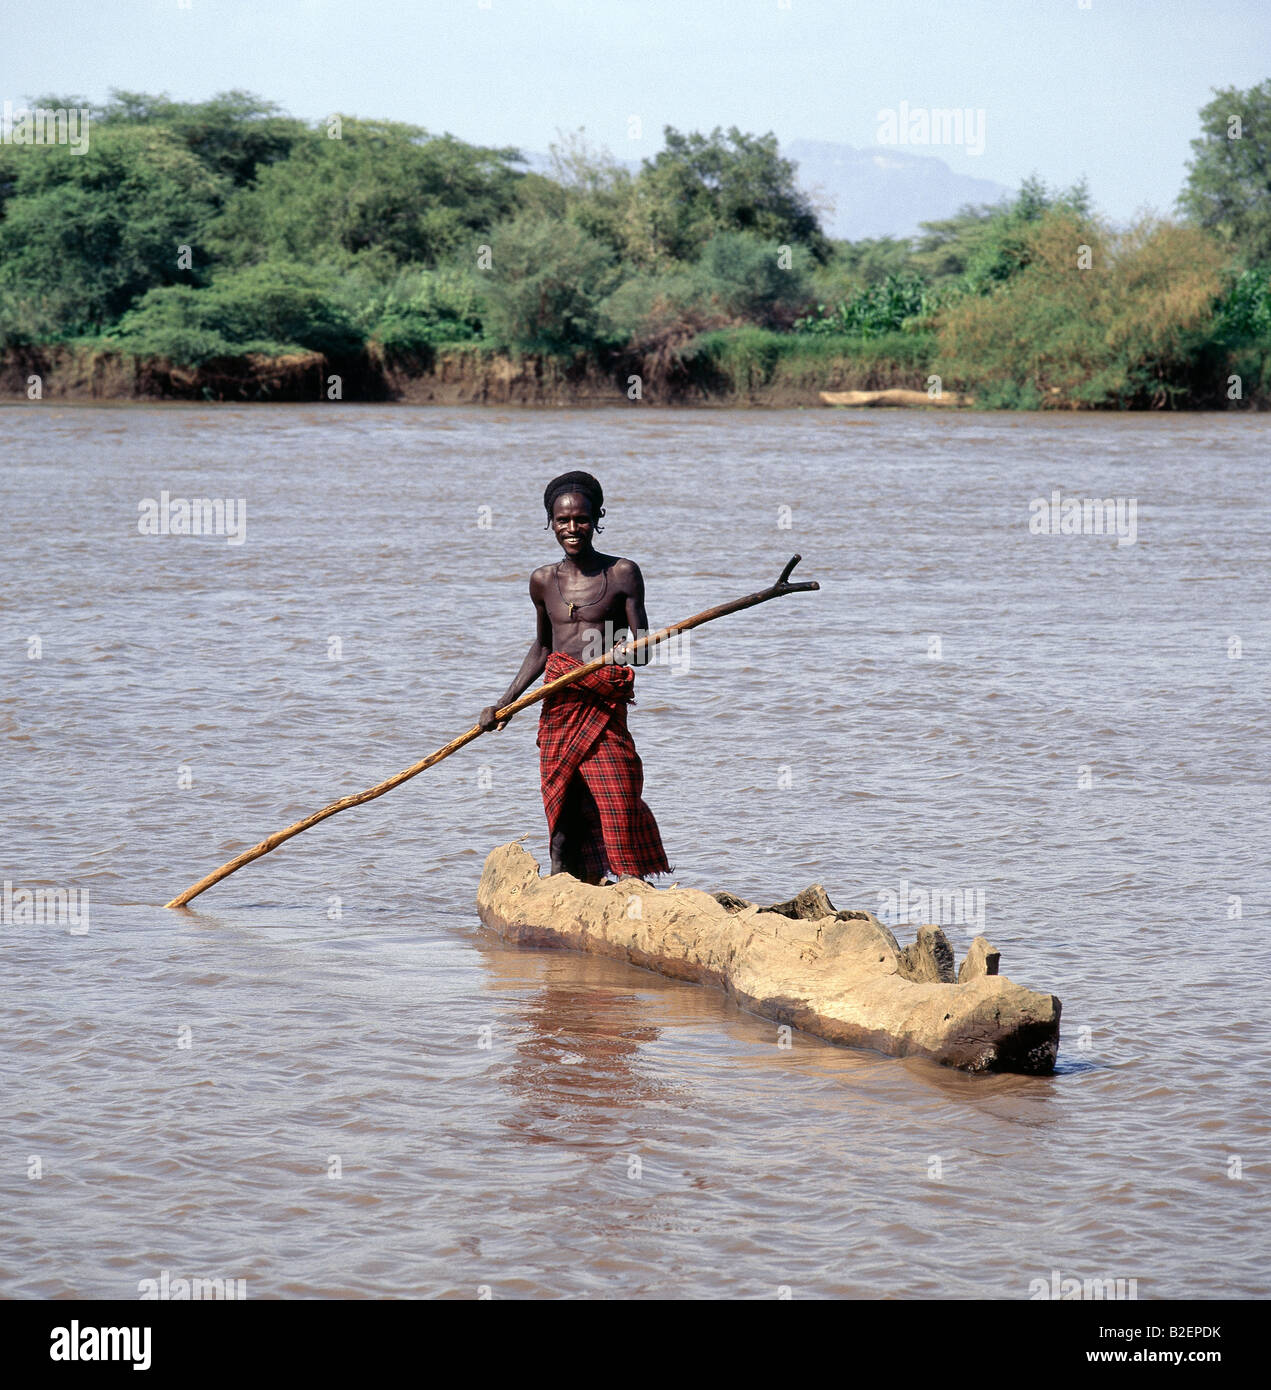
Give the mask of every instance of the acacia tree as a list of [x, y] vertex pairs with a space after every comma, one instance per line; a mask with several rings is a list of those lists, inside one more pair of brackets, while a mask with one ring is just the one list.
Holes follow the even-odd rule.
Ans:
[[337, 139], [323, 129], [309, 132], [295, 144], [286, 160], [261, 168], [254, 184], [232, 196], [211, 234], [215, 248], [228, 263], [247, 264], [274, 259], [348, 264], [353, 257], [372, 257], [387, 274], [403, 264], [430, 265], [464, 245], [475, 257], [477, 236], [510, 211], [519, 175], [512, 167], [517, 151], [471, 146], [448, 135], [434, 138], [420, 128], [392, 122], [343, 119]]
[[283, 161], [305, 133], [304, 123], [287, 115], [274, 103], [242, 90], [223, 91], [205, 102], [175, 102], [165, 94], [156, 95], [113, 89], [105, 106], [94, 111], [94, 123], [106, 126], [162, 126], [216, 173], [225, 176], [235, 187], [251, 183], [259, 167]]
[[683, 134], [668, 125], [664, 130], [665, 148], [651, 159], [646, 159], [634, 183], [628, 243], [632, 258], [645, 266], [693, 260], [717, 232], [749, 231], [770, 242], [802, 244], [819, 263], [829, 259], [831, 246], [821, 229], [810, 199], [797, 187], [795, 163], [781, 156], [775, 135], [751, 136], [733, 127], [725, 134], [717, 127], [708, 137], [696, 132]]
[[224, 197], [228, 181], [212, 172], [165, 130], [107, 128], [93, 135], [88, 152], [75, 156], [62, 146], [23, 147], [13, 162], [13, 188], [0, 221], [0, 296], [23, 295], [39, 305], [43, 334], [57, 338], [101, 331], [153, 285], [200, 283], [207, 264], [205, 257], [195, 257], [189, 270], [180, 267], [179, 246], [200, 247], [202, 233]]
[[602, 303], [615, 286], [617, 271], [611, 249], [571, 222], [560, 222], [523, 212], [491, 232], [492, 261], [485, 298], [484, 326], [492, 344], [514, 352], [566, 355], [600, 346], [610, 336], [611, 326]]
[[1271, 266], [1271, 78], [1245, 92], [1235, 88], [1216, 89], [1214, 98], [1200, 111], [1202, 134], [1191, 142], [1193, 153], [1186, 184], [1178, 200], [1182, 212], [1201, 226], [1214, 230], [1231, 243], [1249, 266]]

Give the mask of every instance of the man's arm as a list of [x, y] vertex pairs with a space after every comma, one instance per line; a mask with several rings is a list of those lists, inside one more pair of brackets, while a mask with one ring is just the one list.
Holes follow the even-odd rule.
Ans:
[[[648, 632], [648, 621], [645, 606], [645, 594], [643, 576], [636, 562], [624, 559], [620, 562], [623, 572], [619, 577], [625, 592], [625, 613], [627, 625], [634, 641]], [[631, 665], [646, 665], [650, 659], [650, 650], [647, 645], [632, 656]]]
[[536, 627], [535, 636], [515, 677], [499, 700], [481, 711], [478, 722], [483, 731], [503, 728], [509, 720], [496, 721], [497, 710], [511, 703], [527, 690], [543, 672], [552, 648], [553, 635], [550, 618], [542, 598], [539, 574], [537, 570], [530, 579], [530, 594], [536, 610]]

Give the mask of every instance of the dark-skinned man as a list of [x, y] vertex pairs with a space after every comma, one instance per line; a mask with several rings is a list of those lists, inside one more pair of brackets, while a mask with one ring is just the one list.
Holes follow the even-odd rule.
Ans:
[[[605, 875], [641, 877], [670, 872], [656, 821], [642, 798], [643, 768], [627, 727], [627, 705], [632, 699], [635, 676], [629, 664], [611, 664], [543, 700], [538, 735], [542, 791], [549, 829], [552, 873], [569, 872], [586, 882], [600, 883]], [[634, 561], [596, 551], [593, 540], [604, 512], [602, 486], [589, 473], [574, 471], [554, 479], [543, 493], [549, 524], [565, 556], [557, 563], [535, 569], [529, 583], [536, 616], [536, 634], [516, 676], [498, 702], [482, 711], [478, 721], [485, 731], [505, 726], [495, 718], [498, 709], [519, 698], [542, 673], [548, 682], [601, 654], [621, 629], [641, 636], [647, 629], [643, 577]], [[648, 663], [648, 649], [634, 656], [635, 664]]]

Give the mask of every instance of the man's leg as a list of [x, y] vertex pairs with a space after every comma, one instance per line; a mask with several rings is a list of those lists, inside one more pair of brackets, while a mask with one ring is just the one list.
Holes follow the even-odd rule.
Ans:
[[602, 881], [606, 868], [599, 814], [590, 791], [582, 779], [576, 776], [571, 782], [555, 829], [550, 838], [551, 873], [569, 872], [583, 882], [597, 885]]
[[578, 816], [577, 779], [569, 787], [555, 828], [550, 838], [551, 874], [568, 873], [581, 878], [578, 850]]
[[555, 874], [573, 871], [568, 867], [569, 853], [569, 842], [567, 833], [565, 829], [559, 827], [550, 839], [550, 854], [551, 858], [550, 873]]

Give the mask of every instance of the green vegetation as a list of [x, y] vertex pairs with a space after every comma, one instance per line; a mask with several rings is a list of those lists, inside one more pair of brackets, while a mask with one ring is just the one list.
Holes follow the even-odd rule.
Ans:
[[1200, 230], [1147, 221], [1119, 234], [1068, 209], [1055, 209], [1040, 218], [1020, 242], [1021, 264], [1004, 292], [963, 294], [944, 312], [936, 372], [952, 385], [975, 393], [983, 402], [1037, 407], [1053, 396], [1078, 405], [1168, 405], [1206, 391], [1196, 369], [1214, 320], [1214, 306], [1222, 290], [1223, 251]]
[[350, 313], [337, 302], [333, 277], [299, 264], [276, 261], [220, 273], [206, 289], [172, 285], [148, 291], [136, 308], [125, 314], [112, 336], [135, 356], [164, 358], [189, 365], [249, 352], [317, 351], [338, 359], [358, 353], [364, 341]]
[[1246, 92], [1231, 88], [1219, 90], [1200, 113], [1202, 134], [1192, 142], [1193, 158], [1179, 205], [1197, 225], [1216, 231], [1246, 266], [1266, 269], [1271, 260], [1271, 78]]
[[[0, 350], [85, 345], [184, 368], [314, 352], [332, 360], [427, 371], [439, 350], [549, 358], [623, 378], [634, 366], [649, 384], [708, 394], [925, 383], [930, 373], [984, 405], [1098, 407], [1209, 405], [1271, 396], [1271, 80], [1247, 92], [1220, 91], [1204, 109], [1178, 222], [1154, 218], [1117, 230], [1093, 212], [1084, 185], [1057, 192], [1031, 177], [1011, 199], [924, 225], [918, 237], [831, 242], [771, 134], [664, 132], [664, 148], [633, 170], [573, 133], [554, 146], [548, 172], [531, 172], [517, 149], [479, 147], [404, 124], [339, 117], [308, 124], [245, 92], [227, 92], [201, 104], [121, 91], [93, 113], [89, 150], [76, 156], [63, 146], [0, 146]], [[84, 106], [81, 98], [43, 97], [38, 104]]]
[[866, 339], [903, 330], [910, 322], [929, 318], [936, 308], [938, 298], [923, 278], [917, 275], [891, 273], [882, 282], [866, 286], [842, 301], [828, 314], [824, 304], [818, 304], [816, 316], [808, 316], [795, 321], [795, 329], [804, 333], [842, 335], [856, 334]]
[[924, 378], [935, 352], [935, 336], [927, 332], [897, 332], [865, 338], [854, 334], [824, 334], [782, 333], [756, 328], [740, 328], [700, 334], [682, 354], [689, 379], [704, 392], [719, 391], [740, 395], [762, 389], [880, 389], [900, 378]]

